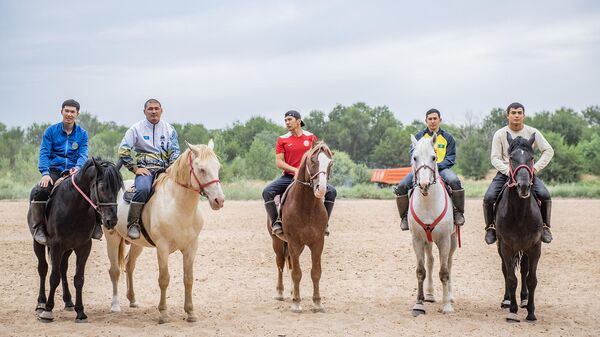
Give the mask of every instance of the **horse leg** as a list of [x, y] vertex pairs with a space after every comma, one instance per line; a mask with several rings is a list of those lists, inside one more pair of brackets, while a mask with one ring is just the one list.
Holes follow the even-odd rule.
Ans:
[[88, 242], [78, 249], [76, 251], [76, 271], [74, 277], [74, 284], [76, 291], [76, 297], [75, 310], [77, 314], [75, 321], [77, 323], [83, 323], [87, 322], [87, 316], [84, 312], [84, 309], [82, 295], [82, 291], [84, 283], [85, 269], [86, 263], [90, 253], [92, 244], [91, 240], [88, 240]]
[[433, 270], [434, 258], [432, 250], [433, 245], [425, 242], [424, 247], [426, 255], [426, 286], [425, 290], [424, 301], [434, 303], [435, 301], [434, 292], [433, 279], [432, 274], [433, 276]]
[[72, 301], [72, 297], [68, 285], [67, 275], [68, 267], [68, 260], [73, 251], [73, 250], [69, 249], [64, 253], [63, 258], [61, 264], [61, 280], [63, 292], [63, 301], [65, 304], [65, 311], [73, 311], [74, 305]]
[[516, 252], [509, 247], [505, 244], [501, 243], [500, 249], [502, 254], [502, 259], [504, 263], [504, 267], [506, 268], [506, 276], [505, 281], [508, 289], [510, 302], [509, 312], [506, 318], [507, 322], [519, 322], [520, 320], [517, 315], [518, 307], [516, 303], [516, 298], [517, 278], [515, 274], [515, 265], [517, 257]]
[[452, 274], [453, 256], [456, 250], [458, 245], [457, 235], [455, 232], [451, 237], [451, 244], [448, 259], [448, 271], [449, 275], [448, 286], [448, 294], [451, 303], [454, 303], [454, 298], [452, 290]]
[[127, 297], [129, 301], [129, 307], [136, 308], [138, 307], [135, 297], [133, 281], [134, 270], [135, 270], [137, 260], [143, 250], [143, 247], [133, 244], [130, 247], [127, 257], [126, 268], [127, 293]]
[[529, 272], [527, 278], [527, 285], [529, 292], [527, 307], [528, 314], [526, 318], [529, 321], [533, 321], [537, 320], [535, 313], [535, 308], [534, 299], [535, 291], [537, 284], [537, 267], [539, 260], [541, 256], [541, 242], [538, 242], [534, 247], [528, 250], [527, 254], [529, 258], [528, 261], [529, 266], [528, 270]]
[[320, 280], [322, 271], [321, 266], [321, 258], [324, 244], [324, 240], [318, 240], [320, 241], [310, 246], [312, 263], [311, 268], [311, 277], [313, 284], [313, 302], [314, 306], [312, 309], [313, 312], [323, 312], [325, 311], [321, 303], [320, 288]]
[[417, 264], [416, 275], [418, 282], [418, 290], [417, 299], [412, 311], [413, 316], [417, 316], [426, 313], [425, 307], [423, 304], [424, 299], [423, 288], [423, 283], [425, 279], [426, 275], [426, 271], [424, 265], [425, 243], [421, 240], [413, 237], [413, 248], [415, 252], [417, 259]]
[[497, 249], [499, 257], [500, 255], [501, 261], [501, 267], [503, 275], [505, 282], [505, 290], [502, 302], [501, 303], [501, 308], [505, 309], [510, 307], [510, 300], [508, 284], [507, 279], [507, 270], [501, 251], [500, 244], [500, 240], [498, 240]]
[[36, 309], [36, 313], [40, 314], [44, 309], [46, 305], [47, 300], [45, 292], [45, 282], [48, 270], [48, 264], [46, 258], [46, 246], [40, 244], [33, 240], [33, 246], [34, 252], [38, 260], [38, 272], [40, 280], [39, 286], [39, 290]]
[[184, 310], [188, 315], [187, 322], [197, 322], [197, 317], [194, 312], [192, 294], [193, 284], [194, 278], [193, 267], [198, 245], [198, 241], [196, 238], [191, 245], [184, 250], [182, 250], [183, 258], [184, 283], [185, 291]]
[[111, 305], [111, 312], [120, 312], [121, 310], [118, 294], [118, 284], [122, 267], [124, 256], [124, 252], [121, 251], [124, 247], [123, 239], [114, 231], [112, 233], [109, 231], [105, 231], [107, 249], [107, 253], [110, 263], [109, 273], [112, 285], [113, 295]]
[[166, 298], [166, 293], [170, 278], [168, 267], [169, 248], [168, 245], [157, 244], [156, 248], [157, 250], [157, 256], [159, 268], [159, 277], [158, 281], [161, 292], [159, 306], [158, 304], [159, 314], [159, 324], [167, 323], [170, 319], [167, 311]]
[[301, 313], [302, 309], [300, 303], [301, 302], [299, 286], [302, 276], [302, 270], [301, 272], [299, 257], [303, 250], [305, 246], [292, 243], [289, 243], [289, 251], [291, 256], [292, 266], [292, 271], [293, 291], [292, 300], [291, 311], [295, 313]]
[[451, 237], [446, 237], [437, 244], [438, 246], [440, 262], [440, 266], [439, 277], [442, 283], [443, 289], [443, 293], [442, 306], [440, 310], [442, 313], [446, 314], [454, 312], [450, 298], [449, 286], [450, 276], [448, 265], [449, 258], [451, 246]]
[[51, 273], [49, 281], [50, 286], [50, 290], [44, 311], [39, 314], [39, 318], [40, 318], [42, 322], [50, 322], [54, 319], [52, 311], [55, 305], [54, 298], [56, 289], [60, 283], [61, 275], [61, 267], [62, 257], [65, 251], [61, 246], [55, 246], [50, 249], [50, 255], [52, 267]]
[[284, 299], [283, 293], [284, 289], [283, 282], [283, 272], [285, 265], [286, 256], [286, 252], [285, 243], [276, 237], [272, 236], [272, 246], [276, 256], [275, 258], [278, 271], [278, 276], [276, 290], [276, 294], [274, 298], [276, 300], [283, 301]]
[[529, 270], [529, 258], [527, 254], [524, 254], [521, 260], [520, 270], [521, 280], [521, 286], [520, 299], [521, 297], [520, 307], [523, 308], [527, 307], [528, 301], [528, 291], [527, 278]]

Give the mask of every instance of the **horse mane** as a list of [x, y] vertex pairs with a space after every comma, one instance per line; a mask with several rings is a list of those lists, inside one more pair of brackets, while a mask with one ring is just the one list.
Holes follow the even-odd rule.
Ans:
[[509, 145], [509, 147], [508, 152], [511, 153], [515, 150], [517, 149], [521, 149], [526, 151], [530, 154], [533, 155], [534, 151], [532, 145], [530, 145], [529, 140], [524, 138], [520, 136], [515, 137]]
[[[177, 183], [184, 185], [191, 185], [191, 180], [188, 163], [188, 157], [191, 150], [189, 147], [173, 162], [167, 170], [167, 172], [173, 174]], [[218, 158], [214, 151], [206, 144], [195, 145], [198, 149], [197, 158], [204, 160], [214, 159], [218, 161]], [[165, 182], [168, 175], [164, 174], [157, 177], [154, 184], [154, 188], [161, 187]]]
[[92, 157], [86, 161], [81, 170], [82, 173], [91, 167], [95, 166], [94, 162], [103, 168], [99, 172], [102, 176], [102, 180], [106, 183], [110, 190], [115, 191], [119, 189], [123, 188], [123, 180], [119, 170], [115, 164], [107, 160], [104, 160], [100, 157]]

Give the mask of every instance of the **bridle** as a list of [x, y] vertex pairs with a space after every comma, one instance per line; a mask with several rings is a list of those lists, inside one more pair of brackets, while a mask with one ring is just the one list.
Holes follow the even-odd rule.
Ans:
[[530, 185], [533, 184], [534, 176], [535, 175], [533, 167], [534, 165], [534, 161], [535, 160], [531, 159], [531, 166], [530, 166], [526, 164], [522, 164], [518, 166], [514, 169], [512, 167], [512, 159], [509, 159], [509, 181], [506, 183], [508, 187], [512, 187], [516, 186], [517, 182], [516, 181], [516, 176], [519, 170], [524, 169], [526, 169], [529, 174], [530, 179], [529, 180]]
[[427, 187], [437, 183], [437, 173], [435, 169], [430, 166], [426, 164], [423, 164], [417, 168], [413, 173], [413, 186], [416, 186], [418, 182], [418, 174], [420, 170], [425, 169], [429, 169], [433, 174], [433, 180], [428, 183]]
[[[303, 185], [313, 188], [315, 184], [314, 182], [319, 175], [324, 174], [327, 181], [329, 180], [329, 175], [328, 171], [329, 171], [334, 161], [330, 161], [328, 165], [327, 170], [321, 170], [313, 174], [311, 174], [310, 170], [309, 165], [304, 165], [306, 166], [306, 170], [309, 177], [309, 181], [308, 182], [299, 180], [295, 180], [298, 182]], [[311, 157], [316, 154], [318, 157], [318, 153], [322, 152], [324, 152], [320, 150], [315, 153], [312, 154]]]
[[218, 179], [213, 180], [208, 182], [204, 184], [201, 183], [195, 172], [193, 168], [192, 157], [192, 153], [191, 149], [188, 153], [188, 160], [189, 170], [191, 177], [193, 177], [199, 187], [197, 189], [192, 186], [188, 186], [180, 183], [176, 180], [175, 180], [179, 185], [195, 192], [196, 192], [201, 195], [206, 196], [204, 189], [208, 186], [214, 183], [220, 183], [220, 180]]
[[[103, 215], [98, 208], [105, 207], [117, 207], [118, 204], [115, 202], [106, 203], [108, 202], [100, 202], [96, 205], [83, 191], [76, 183], [76, 178], [79, 173], [79, 171], [72, 175], [71, 180], [75, 188], [82, 196], [94, 209], [98, 214]], [[95, 185], [95, 189], [90, 187], [90, 192], [94, 192], [95, 198], [99, 201], [98, 189], [97, 184], [98, 176], [96, 171], [95, 181], [96, 181]]]

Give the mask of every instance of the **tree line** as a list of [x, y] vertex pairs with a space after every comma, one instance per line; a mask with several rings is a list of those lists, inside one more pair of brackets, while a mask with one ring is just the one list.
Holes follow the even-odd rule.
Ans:
[[[425, 127], [423, 119], [403, 125], [386, 106], [372, 107], [364, 103], [356, 103], [349, 106], [337, 105], [328, 113], [316, 110], [305, 116], [306, 129], [314, 133], [335, 151], [335, 161], [332, 177], [332, 184], [350, 186], [354, 184], [368, 182], [371, 168], [385, 168], [410, 166], [410, 136]], [[223, 165], [221, 180], [249, 179], [272, 180], [281, 172], [275, 167], [274, 147], [277, 137], [286, 132], [282, 121], [274, 122], [258, 115], [244, 122], [238, 121], [223, 129], [208, 129], [202, 124], [172, 123], [177, 131], [182, 151], [187, 147], [186, 142], [193, 144], [206, 143], [212, 138], [215, 142], [215, 149]], [[555, 150], [554, 159], [540, 175], [547, 182], [574, 182], [579, 180], [582, 174], [600, 175], [600, 106], [592, 106], [578, 112], [568, 108], [561, 108], [553, 112], [545, 111], [533, 113], [526, 111], [526, 124], [540, 129]], [[23, 197], [39, 178], [37, 167], [39, 148], [44, 131], [50, 124], [34, 124], [26, 128], [16, 127], [9, 128], [0, 122], [0, 192], [0, 197]], [[492, 168], [490, 161], [491, 140], [494, 132], [507, 124], [505, 109], [495, 108], [481, 121], [471, 119], [459, 126], [446, 119], [442, 110], [443, 127], [455, 137], [457, 144], [457, 163], [454, 168], [456, 172], [472, 179], [482, 179]], [[89, 132], [89, 152], [91, 156], [99, 156], [116, 162], [118, 146], [128, 126], [119, 125], [114, 122], [103, 122], [90, 112], [83, 112], [77, 121]]]

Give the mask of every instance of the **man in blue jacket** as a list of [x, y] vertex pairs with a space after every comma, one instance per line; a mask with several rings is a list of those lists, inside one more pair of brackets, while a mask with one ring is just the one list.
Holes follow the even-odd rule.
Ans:
[[[437, 136], [436, 140], [437, 146], [436, 150], [438, 171], [444, 182], [452, 188], [452, 200], [454, 207], [454, 223], [461, 226], [465, 223], [464, 214], [464, 190], [458, 177], [450, 168], [455, 164], [456, 156], [456, 146], [454, 138], [446, 131], [440, 128], [441, 121], [442, 121], [440, 113], [437, 109], [431, 109], [426, 112], [426, 117], [425, 121], [428, 126], [414, 136], [418, 140], [424, 137], [431, 137], [435, 132]], [[407, 215], [409, 204], [408, 192], [413, 186], [413, 173], [411, 172], [399, 183], [395, 190], [397, 207], [401, 218], [401, 230], [409, 230]]]
[[[50, 126], [45, 130], [40, 148], [38, 167], [42, 177], [38, 184], [32, 189], [30, 196], [30, 206], [34, 231], [33, 236], [38, 243], [45, 245], [47, 241], [45, 225], [46, 204], [55, 181], [59, 178], [62, 172], [68, 170], [70, 174], [75, 174], [84, 164], [88, 158], [88, 134], [84, 129], [75, 123], [79, 115], [80, 105], [77, 101], [70, 99], [63, 102], [61, 109], [62, 121]], [[102, 230], [97, 220], [92, 237], [96, 239], [102, 238]]]

